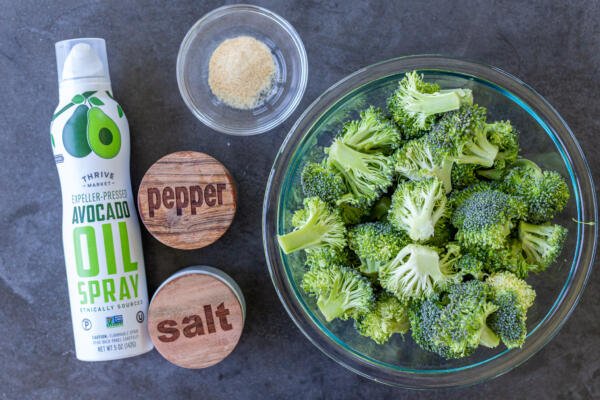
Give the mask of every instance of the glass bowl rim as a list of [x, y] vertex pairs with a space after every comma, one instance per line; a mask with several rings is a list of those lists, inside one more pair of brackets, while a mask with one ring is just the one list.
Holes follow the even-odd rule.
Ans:
[[[538, 93], [519, 79], [499, 68], [479, 63], [436, 55], [417, 55], [394, 58], [362, 68], [339, 81], [324, 92], [308, 107], [291, 128], [279, 149], [269, 176], [264, 196], [262, 225], [264, 250], [270, 275], [278, 296], [287, 313], [305, 336], [320, 350], [341, 365], [360, 375], [385, 384], [407, 388], [418, 389], [472, 385], [498, 376], [511, 370], [526, 361], [544, 347], [560, 330], [579, 301], [592, 271], [597, 241], [597, 224], [577, 224], [578, 243], [567, 280], [556, 300], [538, 327], [521, 349], [506, 350], [481, 362], [447, 370], [389, 370], [373, 364], [366, 356], [362, 358], [326, 333], [310, 316], [294, 292], [287, 269], [283, 264], [273, 233], [277, 231], [281, 190], [289, 162], [293, 157], [301, 142], [319, 119], [341, 99], [370, 82], [411, 69], [457, 73], [465, 77], [471, 76], [491, 83], [517, 98], [521, 107], [535, 106], [538, 112], [525, 110], [549, 129], [553, 127], [551, 137], [563, 157], [569, 157], [568, 167], [575, 191], [579, 221], [597, 221], [597, 206], [593, 178], [585, 156], [574, 134], [557, 111]], [[539, 117], [538, 113], [547, 117], [543, 122]], [[545, 121], [552, 117], [551, 124]]]
[[[209, 127], [221, 133], [238, 136], [250, 136], [260, 134], [275, 128], [286, 120], [298, 106], [306, 89], [308, 78], [308, 60], [304, 45], [297, 31], [287, 20], [275, 13], [265, 8], [248, 4], [234, 4], [220, 7], [213, 10], [204, 15], [193, 24], [186, 34], [180, 45], [177, 57], [176, 68], [176, 76], [180, 94], [186, 105], [197, 119]], [[276, 118], [269, 118], [264, 122], [252, 128], [244, 128], [232, 127], [214, 120], [204, 113], [200, 108], [196, 107], [186, 86], [187, 79], [184, 68], [191, 45], [192, 40], [198, 35], [204, 25], [224, 16], [240, 12], [249, 12], [270, 19], [279, 25], [290, 37], [300, 61], [300, 70], [296, 72], [299, 76], [298, 86], [289, 102], [282, 110], [281, 114]]]

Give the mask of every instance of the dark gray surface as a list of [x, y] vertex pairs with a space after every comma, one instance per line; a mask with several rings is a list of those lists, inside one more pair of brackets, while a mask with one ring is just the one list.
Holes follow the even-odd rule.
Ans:
[[[0, 398], [66, 399], [71, 398], [219, 398], [399, 398], [412, 399], [481, 398], [600, 399], [600, 305], [595, 294], [600, 288], [600, 273], [595, 273], [578, 308], [559, 335], [543, 350], [518, 369], [488, 383], [471, 388], [430, 392], [415, 392], [392, 389], [358, 377], [324, 356], [301, 335], [280, 304], [267, 273], [260, 236], [261, 206], [267, 176], [277, 150], [291, 124], [322, 91], [354, 70], [393, 56], [421, 53], [440, 53], [481, 61], [507, 70], [539, 90], [568, 121], [588, 155], [595, 176], [600, 170], [596, 152], [600, 144], [599, 94], [600, 82], [600, 6], [598, 2], [501, 1], [447, 2], [330, 2], [304, 1], [259, 3], [287, 18], [299, 31], [308, 52], [310, 71], [307, 91], [299, 108], [284, 125], [264, 135], [246, 138], [229, 137], [209, 130], [193, 117], [179, 97], [175, 75], [175, 63], [179, 42], [196, 19], [222, 3], [208, 1], [154, 2], [38, 2], [1, 0], [0, 5], [0, 77], [2, 97], [0, 112], [0, 205], [0, 333]], [[155, 352], [119, 362], [81, 363], [74, 358], [60, 231], [61, 213], [59, 184], [48, 139], [49, 120], [57, 101], [54, 41], [81, 36], [97, 36], [106, 38], [114, 91], [128, 115], [132, 133], [132, 180], [136, 188], [145, 170], [161, 156], [176, 150], [199, 150], [214, 155], [228, 167], [239, 183], [240, 207], [232, 228], [219, 242], [203, 250], [187, 252], [167, 248], [143, 232], [147, 270], [151, 293], [169, 275], [184, 266], [200, 263], [221, 267], [240, 283], [248, 303], [247, 324], [238, 349], [220, 365], [201, 371], [188, 371], [170, 365]]]

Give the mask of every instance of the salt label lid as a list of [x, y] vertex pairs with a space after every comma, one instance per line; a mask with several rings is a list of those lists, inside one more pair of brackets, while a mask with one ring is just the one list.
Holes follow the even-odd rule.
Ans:
[[210, 245], [221, 237], [232, 223], [236, 211], [237, 197], [235, 185], [231, 174], [219, 161], [204, 153], [188, 151], [183, 151], [170, 154], [160, 159], [150, 167], [143, 178], [138, 191], [138, 207], [143, 224], [155, 238], [166, 245], [179, 249], [197, 249]]
[[175, 274], [161, 285], [153, 297], [148, 310], [148, 327], [151, 339], [159, 353], [170, 362], [181, 367], [195, 369], [209, 367], [221, 361], [229, 355], [237, 345], [244, 326], [245, 310], [243, 296], [237, 285], [232, 279], [221, 271], [208, 267], [192, 267]]

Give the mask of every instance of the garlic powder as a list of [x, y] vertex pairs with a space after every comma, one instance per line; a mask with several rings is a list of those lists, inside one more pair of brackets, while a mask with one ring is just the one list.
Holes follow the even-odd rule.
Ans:
[[209, 63], [208, 83], [214, 95], [220, 100], [230, 106], [239, 109], [251, 109], [257, 107], [272, 87], [275, 75], [276, 67], [270, 50], [265, 43], [249, 36], [241, 36], [230, 39], [224, 40], [215, 50], [211, 56]]

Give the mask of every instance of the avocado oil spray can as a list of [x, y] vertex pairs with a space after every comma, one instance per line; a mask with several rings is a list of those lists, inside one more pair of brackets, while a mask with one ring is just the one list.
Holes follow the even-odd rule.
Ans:
[[56, 42], [60, 102], [53, 116], [51, 126], [51, 142], [61, 185], [63, 208], [62, 233], [76, 354], [78, 359], [86, 361], [114, 360], [139, 355], [153, 348], [147, 329], [148, 298], [140, 229], [133, 199], [129, 170], [130, 156], [130, 137], [127, 119], [112, 93], [107, 60], [105, 40], [96, 38], [85, 38]]

